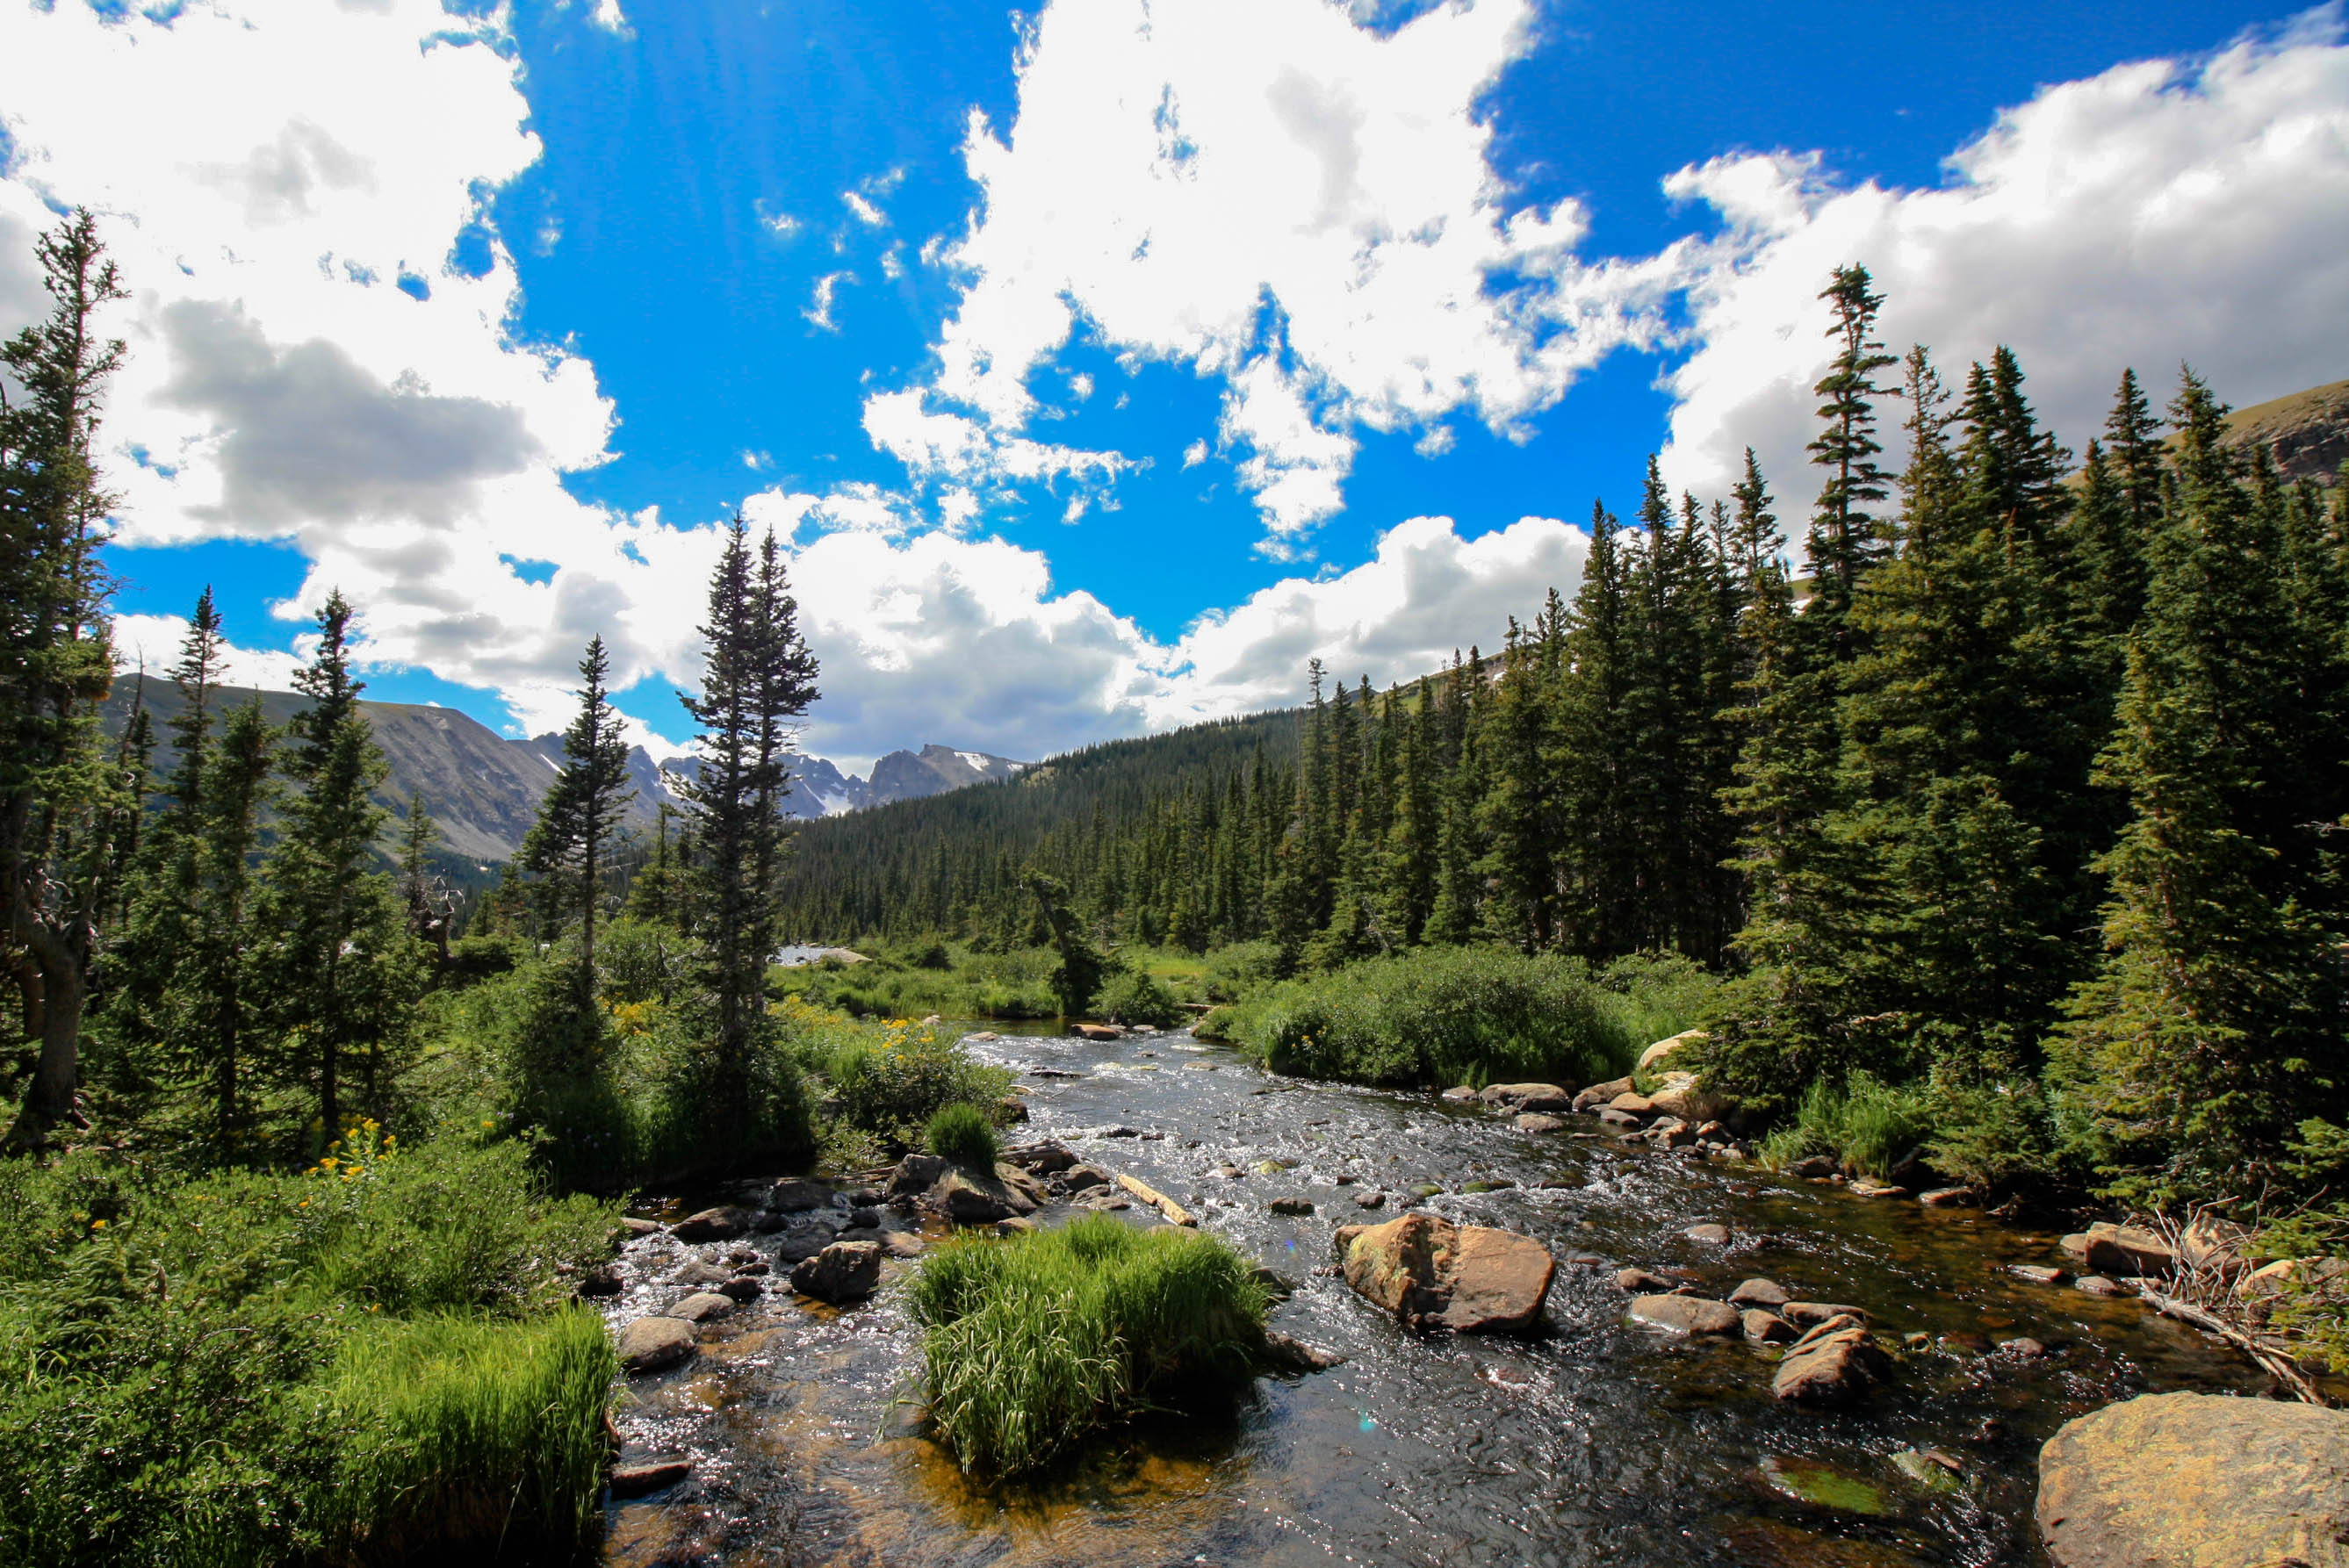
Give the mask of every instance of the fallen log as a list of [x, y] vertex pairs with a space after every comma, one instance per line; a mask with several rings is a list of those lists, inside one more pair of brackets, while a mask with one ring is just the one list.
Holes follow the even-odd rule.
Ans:
[[2310, 1377], [2299, 1368], [2287, 1346], [2270, 1337], [2251, 1335], [2204, 1308], [2158, 1291], [2148, 1280], [2137, 1280], [2137, 1294], [2159, 1314], [2181, 1320], [2237, 1347], [2287, 1387], [2302, 1402], [2328, 1408], [2331, 1403]]
[[1166, 1219], [1176, 1225], [1197, 1228], [1197, 1219], [1172, 1199], [1129, 1174], [1118, 1173], [1116, 1182], [1129, 1193], [1157, 1209]]

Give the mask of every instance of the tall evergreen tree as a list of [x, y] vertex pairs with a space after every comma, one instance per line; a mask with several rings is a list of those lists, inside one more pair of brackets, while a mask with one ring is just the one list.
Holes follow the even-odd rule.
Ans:
[[1814, 462], [1827, 472], [1814, 513], [1807, 547], [1814, 593], [1804, 621], [1835, 649], [1834, 658], [1847, 657], [1843, 625], [1862, 577], [1888, 551], [1873, 506], [1888, 497], [1887, 480], [1876, 459], [1883, 450], [1875, 435], [1875, 400], [1889, 391], [1874, 381], [1875, 373], [1896, 363], [1872, 334], [1884, 298], [1872, 292], [1872, 279], [1864, 265], [1837, 266], [1828, 287], [1818, 296], [1829, 303], [1834, 319], [1826, 334], [1837, 347], [1828, 372], [1814, 388], [1824, 400], [1816, 410], [1823, 428], [1809, 448]]
[[2132, 817], [2103, 864], [2112, 882], [2103, 966], [2076, 994], [2055, 1065], [2102, 1171], [2119, 1191], [2158, 1194], [2226, 1181], [2232, 1190], [2275, 1166], [2297, 1121], [2342, 1121], [2346, 1086], [2339, 1054], [2343, 995], [2338, 835], [2344, 761], [2338, 716], [2309, 709], [2298, 664], [2314, 655], [2289, 604], [2288, 543], [2222, 440], [2224, 407], [2189, 373], [2171, 410], [2178, 435], [2176, 511], [2153, 542], [2145, 615], [2129, 642], [2118, 728], [2098, 764], [2106, 783], [2127, 792]]
[[282, 831], [267, 860], [267, 919], [278, 935], [273, 988], [286, 1072], [314, 1095], [323, 1140], [343, 1133], [348, 1112], [380, 1117], [413, 1026], [411, 1005], [422, 981], [421, 954], [409, 934], [390, 875], [378, 868], [377, 845], [390, 815], [371, 799], [389, 770], [358, 701], [365, 684], [353, 677], [348, 643], [353, 608], [335, 591], [317, 614], [318, 644], [310, 664], [295, 676], [295, 687], [310, 703], [291, 720], [284, 771], [293, 789], [282, 806]]
[[628, 747], [619, 716], [607, 699], [608, 656], [599, 634], [590, 639], [580, 665], [579, 713], [564, 736], [565, 764], [542, 800], [536, 819], [519, 856], [525, 870], [540, 880], [563, 921], [575, 921], [579, 934], [578, 963], [583, 988], [593, 991], [596, 920], [605, 875], [611, 869], [616, 831], [635, 791], [628, 776]]
[[716, 1001], [717, 1067], [722, 1082], [741, 1082], [765, 1031], [765, 972], [775, 940], [774, 890], [787, 829], [781, 808], [791, 788], [787, 764], [788, 727], [816, 696], [817, 663], [798, 631], [796, 602], [788, 594], [779, 548], [771, 531], [754, 552], [741, 515], [733, 519], [709, 591], [708, 619], [700, 629], [707, 649], [701, 692], [682, 700], [698, 727], [698, 767], [684, 790], [700, 850], [698, 896], [705, 924], [708, 987]]
[[107, 607], [111, 584], [98, 557], [111, 501], [94, 459], [104, 385], [121, 363], [125, 346], [97, 335], [98, 313], [127, 296], [87, 210], [78, 211], [35, 244], [50, 306], [47, 315], [0, 346], [0, 925], [20, 994], [24, 1033], [40, 1042], [32, 1083], [5, 1144], [37, 1148], [58, 1121], [77, 1117], [79, 1045], [115, 858], [110, 835], [120, 820], [121, 770], [110, 764], [98, 732], [97, 712], [112, 679]]

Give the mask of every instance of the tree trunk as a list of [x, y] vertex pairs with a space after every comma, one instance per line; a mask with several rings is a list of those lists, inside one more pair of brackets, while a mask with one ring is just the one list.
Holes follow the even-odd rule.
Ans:
[[[80, 1121], [76, 1109], [79, 1031], [88, 986], [79, 964], [69, 961], [41, 965], [42, 1016], [40, 1032], [41, 1050], [31, 1087], [5, 1142], [7, 1148], [38, 1150], [46, 1145], [49, 1130], [63, 1120]], [[51, 937], [49, 944], [63, 947]]]

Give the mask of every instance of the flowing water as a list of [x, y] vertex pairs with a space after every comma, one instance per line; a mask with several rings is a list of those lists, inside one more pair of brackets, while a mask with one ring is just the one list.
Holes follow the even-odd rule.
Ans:
[[[2038, 1445], [2068, 1418], [2143, 1391], [2249, 1391], [2261, 1379], [2225, 1353], [2136, 1303], [2023, 1283], [2005, 1264], [2055, 1262], [2054, 1239], [1964, 1211], [1935, 1211], [1583, 1137], [1516, 1133], [1506, 1119], [1413, 1093], [1298, 1082], [1265, 1075], [1235, 1052], [1165, 1034], [1111, 1044], [1009, 1034], [970, 1048], [1017, 1070], [1034, 1119], [1022, 1136], [1062, 1138], [1088, 1161], [1133, 1174], [1191, 1208], [1207, 1230], [1299, 1284], [1273, 1325], [1349, 1360], [1319, 1375], [1265, 1379], [1228, 1418], [1151, 1423], [1103, 1438], [1051, 1485], [1008, 1490], [976, 1487], [921, 1430], [914, 1329], [891, 1291], [837, 1313], [777, 1292], [709, 1331], [696, 1363], [630, 1384], [617, 1416], [628, 1460], [689, 1453], [692, 1480], [611, 1511], [611, 1564], [1131, 1565], [1303, 1563], [1732, 1565], [1746, 1568], [2044, 1563], [2030, 1520]], [[1524, 1231], [1567, 1260], [1552, 1287], [1547, 1333], [1532, 1339], [1413, 1337], [1325, 1274], [1337, 1225], [1390, 1217], [1422, 1185], [1443, 1187], [1423, 1207], [1458, 1221]], [[1803, 1298], [1859, 1305], [1890, 1333], [1930, 1335], [1861, 1405], [1826, 1412], [1775, 1401], [1767, 1356], [1737, 1341], [1676, 1341], [1627, 1321], [1612, 1270], [1625, 1264], [1682, 1277], [1712, 1296], [1765, 1274]], [[631, 1252], [616, 1320], [659, 1309], [683, 1250], [661, 1241]], [[1894, 1456], [1931, 1447], [1961, 1461], [1956, 1484], [1920, 1482]], [[1274, 1197], [1308, 1198], [1316, 1212], [1290, 1219], [1268, 1212]], [[1684, 1237], [1700, 1222], [1729, 1227], [1726, 1248]], [[2022, 1336], [2049, 1349], [2033, 1359], [1995, 1346]], [[1389, 1208], [1365, 1214], [1355, 1195], [1381, 1188]], [[1164, 1137], [1100, 1137], [1112, 1124]], [[1210, 1174], [1226, 1160], [1248, 1173], [1237, 1181]]]

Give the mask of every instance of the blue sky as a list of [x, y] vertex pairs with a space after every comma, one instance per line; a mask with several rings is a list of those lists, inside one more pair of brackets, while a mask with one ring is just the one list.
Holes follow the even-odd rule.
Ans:
[[[1405, 677], [1572, 583], [1593, 496], [1628, 511], [1647, 452], [1702, 495], [1752, 443], [1795, 511], [1817, 324], [1808, 296], [1836, 261], [1868, 260], [1892, 295], [1887, 331], [1959, 361], [2014, 342], [2050, 415], [2081, 444], [2123, 363], [2161, 377], [2190, 357], [2240, 403], [2337, 377], [2349, 359], [2349, 80], [2337, 12], [2202, 4], [1775, 7], [1483, 0], [1473, 7], [1251, 0], [1074, 0], [1038, 6], [528, 0], [497, 15], [233, 0], [149, 12], [0, 0], [0, 325], [29, 313], [28, 233], [63, 204], [97, 207], [140, 295], [128, 313], [134, 366], [116, 397], [126, 638], [156, 657], [201, 585], [213, 583], [254, 679], [282, 680], [308, 602], [339, 583], [366, 613], [375, 696], [458, 706], [502, 729], [553, 725], [586, 633], [613, 641], [648, 744], [677, 743], [713, 524], [740, 506], [788, 537], [826, 688], [807, 746], [851, 763], [934, 739], [1020, 755], [1289, 698], [1311, 654], [1379, 680]], [[80, 65], [126, 75], [127, 125], [95, 129], [52, 81]]]

